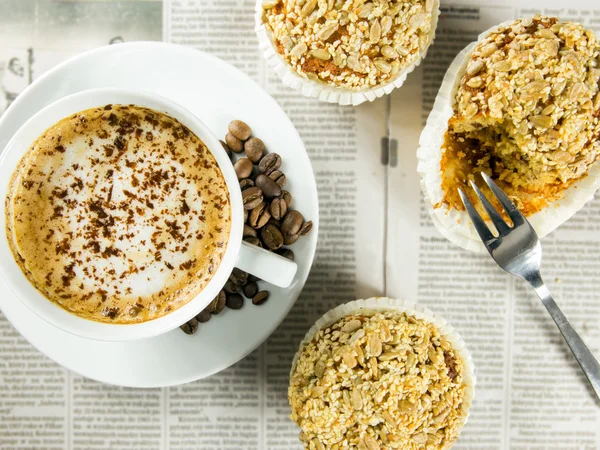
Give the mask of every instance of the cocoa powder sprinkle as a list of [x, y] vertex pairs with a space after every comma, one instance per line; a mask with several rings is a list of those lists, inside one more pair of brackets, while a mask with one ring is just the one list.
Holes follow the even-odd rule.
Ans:
[[89, 319], [114, 323], [136, 323], [159, 317], [178, 308], [197, 295], [211, 278], [203, 275], [215, 272], [225, 249], [211, 244], [227, 242], [230, 227], [231, 213], [226, 184], [214, 158], [197, 136], [174, 119], [157, 111], [130, 105], [108, 105], [75, 114], [57, 123], [35, 142], [25, 156], [10, 182], [7, 221], [15, 230], [8, 235], [12, 249], [28, 279], [48, 298], [69, 311]]

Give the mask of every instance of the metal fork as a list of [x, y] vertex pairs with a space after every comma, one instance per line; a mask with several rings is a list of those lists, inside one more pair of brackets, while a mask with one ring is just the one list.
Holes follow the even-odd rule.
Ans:
[[496, 229], [499, 236], [494, 235], [463, 191], [459, 188], [459, 193], [463, 203], [476, 229], [486, 248], [492, 257], [501, 268], [510, 273], [526, 280], [534, 289], [556, 324], [588, 380], [596, 395], [600, 401], [600, 363], [570, 324], [552, 297], [548, 289], [543, 282], [540, 272], [540, 266], [542, 254], [542, 248], [535, 230], [507, 196], [494, 182], [490, 177], [482, 172], [482, 177], [513, 223], [512, 227], [506, 223], [502, 216], [479, 189], [472, 180], [471, 185]]

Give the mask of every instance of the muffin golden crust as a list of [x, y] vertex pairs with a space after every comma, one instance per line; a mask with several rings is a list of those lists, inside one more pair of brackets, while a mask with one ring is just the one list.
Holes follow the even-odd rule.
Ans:
[[432, 26], [433, 0], [409, 0], [400, 2], [386, 1], [344, 0], [264, 0], [263, 5], [263, 22], [272, 35], [272, 39], [276, 49], [299, 75], [334, 86], [355, 90], [367, 89], [390, 81], [404, 68], [417, 61], [431, 40], [430, 31]]
[[466, 187], [469, 179], [477, 181], [475, 175], [483, 171], [492, 176], [527, 215], [533, 213], [560, 197], [565, 188], [586, 175], [590, 166], [597, 160], [600, 147], [600, 46], [593, 32], [576, 23], [561, 23], [555, 18], [537, 16], [531, 19], [518, 20], [491, 33], [475, 47], [458, 87], [453, 116], [450, 120], [441, 164], [445, 202], [458, 209], [464, 209], [457, 193], [457, 187]]
[[322, 329], [301, 349], [292, 374], [288, 395], [292, 411], [291, 419], [302, 429], [300, 437], [306, 449], [316, 450], [331, 449], [447, 449], [455, 442], [466, 415], [465, 400], [464, 364], [457, 352], [432, 323], [398, 312], [363, 312], [346, 316], [330, 326]]

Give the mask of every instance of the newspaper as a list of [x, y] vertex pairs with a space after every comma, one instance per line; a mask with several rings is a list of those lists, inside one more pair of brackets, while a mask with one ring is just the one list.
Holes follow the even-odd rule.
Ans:
[[[420, 192], [416, 156], [419, 135], [447, 66], [459, 50], [478, 37], [478, 33], [499, 22], [540, 12], [580, 21], [600, 32], [600, 5], [594, 0], [553, 1], [531, 0], [524, 9], [518, 0], [499, 2], [484, 0], [443, 1], [436, 41], [423, 64], [408, 78], [405, 86], [390, 96], [354, 108], [325, 104], [302, 96], [282, 85], [260, 56], [253, 30], [254, 0], [138, 1], [74, 1], [58, 2], [6, 0], [0, 4], [0, 113], [36, 77], [65, 58], [94, 46], [133, 40], [163, 40], [206, 50], [234, 64], [262, 85], [283, 107], [299, 131], [312, 160], [319, 189], [321, 226], [317, 254], [306, 288], [286, 320], [259, 349], [229, 369], [207, 379], [176, 387], [144, 390], [108, 386], [68, 372], [30, 346], [0, 314], [0, 449], [85, 449], [300, 449], [297, 427], [290, 421], [286, 395], [290, 362], [303, 335], [322, 313], [342, 302], [378, 294], [418, 301], [447, 318], [465, 338], [476, 363], [478, 382], [470, 418], [455, 449], [600, 449], [600, 408], [554, 324], [528, 286], [501, 271], [487, 256], [465, 252], [442, 238], [431, 223]], [[600, 201], [590, 203], [560, 229], [544, 239], [544, 277], [568, 318], [598, 355], [600, 351]], [[230, 385], [235, 385], [245, 397], [243, 408], [232, 407], [217, 394]]]

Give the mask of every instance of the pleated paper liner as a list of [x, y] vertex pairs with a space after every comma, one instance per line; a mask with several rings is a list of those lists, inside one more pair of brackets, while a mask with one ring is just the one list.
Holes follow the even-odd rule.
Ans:
[[422, 306], [403, 300], [384, 297], [374, 297], [363, 300], [356, 300], [340, 305], [324, 314], [308, 331], [300, 345], [298, 351], [293, 359], [290, 376], [294, 373], [297, 361], [305, 345], [311, 341], [317, 332], [332, 325], [347, 315], [358, 313], [368, 313], [391, 312], [404, 313], [408, 315], [431, 323], [437, 327], [441, 334], [446, 338], [463, 362], [463, 379], [466, 387], [462, 407], [463, 418], [460, 429], [467, 423], [469, 412], [474, 396], [474, 390], [476, 383], [473, 359], [463, 339], [459, 334], [445, 319]]
[[263, 0], [257, 0], [255, 11], [255, 31], [257, 35], [260, 48], [268, 64], [278, 75], [284, 84], [298, 91], [304, 96], [318, 99], [325, 102], [356, 106], [366, 101], [372, 101], [390, 93], [395, 89], [401, 87], [409, 74], [421, 63], [434, 39], [439, 15], [439, 0], [434, 0], [432, 15], [432, 23], [427, 42], [421, 50], [418, 59], [398, 72], [395, 77], [384, 84], [360, 91], [352, 90], [331, 86], [323, 82], [316, 81], [300, 76], [276, 50], [273, 43], [272, 34], [262, 22], [262, 16], [263, 10], [262, 6]]
[[[443, 203], [444, 192], [442, 188], [442, 180], [440, 168], [444, 136], [448, 128], [448, 121], [454, 113], [455, 96], [469, 60], [476, 45], [497, 29], [513, 22], [508, 21], [491, 28], [480, 35], [477, 42], [471, 43], [456, 56], [446, 73], [425, 127], [420, 138], [420, 146], [417, 152], [418, 162], [417, 169], [421, 177], [421, 186], [429, 213], [433, 222], [442, 235], [454, 243], [465, 249], [484, 253], [485, 249], [466, 211], [459, 211]], [[600, 186], [600, 164], [596, 163], [588, 171], [588, 175], [577, 181], [564, 191], [561, 198], [551, 203], [540, 211], [528, 217], [528, 219], [540, 238], [550, 233], [576, 213], [589, 201], [593, 199], [596, 191]]]

